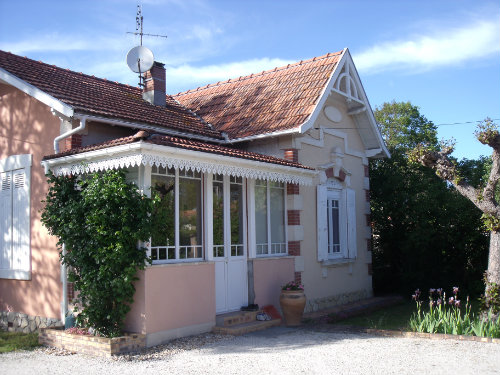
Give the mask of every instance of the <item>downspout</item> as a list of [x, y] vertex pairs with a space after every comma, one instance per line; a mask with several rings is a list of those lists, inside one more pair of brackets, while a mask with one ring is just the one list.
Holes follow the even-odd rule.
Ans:
[[80, 125], [76, 128], [72, 129], [69, 131], [60, 135], [54, 139], [54, 150], [56, 154], [59, 153], [59, 142], [64, 139], [68, 137], [85, 129], [86, 127], [86, 121], [88, 116], [82, 116], [80, 119]]
[[[61, 304], [61, 319], [64, 324], [65, 322], [66, 317], [68, 310], [68, 300], [67, 285], [68, 287], [67, 278], [67, 269], [66, 265], [62, 264], [61, 265], [61, 277], [63, 293], [63, 296]], [[66, 248], [64, 243], [62, 246], [62, 255], [65, 256], [66, 254]]]

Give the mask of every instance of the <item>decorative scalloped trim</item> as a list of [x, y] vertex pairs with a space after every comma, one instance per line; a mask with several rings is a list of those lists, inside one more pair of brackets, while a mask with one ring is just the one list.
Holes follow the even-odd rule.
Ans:
[[128, 168], [142, 165], [157, 166], [190, 170], [206, 173], [220, 174], [246, 178], [268, 180], [294, 184], [307, 185], [311, 185], [311, 179], [306, 177], [277, 172], [266, 171], [254, 168], [242, 167], [176, 158], [140, 153], [140, 154], [111, 158], [103, 160], [52, 167], [52, 170], [55, 175], [73, 175], [89, 173], [113, 169]]

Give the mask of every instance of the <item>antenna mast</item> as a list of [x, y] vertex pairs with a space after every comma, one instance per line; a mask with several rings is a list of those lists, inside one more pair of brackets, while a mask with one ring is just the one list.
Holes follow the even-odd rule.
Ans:
[[150, 36], [166, 38], [168, 37], [166, 35], [150, 34], [143, 32], [143, 23], [142, 6], [137, 4], [136, 25], [136, 32], [126, 32], [129, 34], [140, 35], [140, 46], [138, 46], [129, 51], [127, 55], [127, 63], [132, 71], [139, 73], [139, 85], [140, 87], [144, 86], [144, 80], [145, 78], [142, 73], [149, 70], [153, 66], [154, 58], [152, 52], [147, 48], [143, 46], [143, 36]]
[[143, 22], [142, 7], [141, 5], [137, 5], [136, 26], [136, 31], [134, 32], [126, 32], [129, 34], [139, 35], [140, 37], [140, 44], [142, 47], [143, 36], [151, 36], [156, 37], [167, 38], [167, 36], [165, 35], [143, 33]]

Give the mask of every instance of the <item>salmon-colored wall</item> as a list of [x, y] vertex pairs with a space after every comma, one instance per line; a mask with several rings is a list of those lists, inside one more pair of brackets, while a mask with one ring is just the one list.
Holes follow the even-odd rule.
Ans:
[[254, 281], [255, 303], [261, 306], [272, 305], [279, 308], [279, 298], [281, 291], [281, 287], [287, 283], [294, 280], [294, 257], [284, 257], [282, 258], [275, 258], [271, 259], [267, 258], [257, 258], [253, 260]]
[[10, 86], [0, 84], [0, 160], [12, 155], [25, 154], [32, 154], [31, 181], [31, 207], [30, 211], [31, 233], [31, 257], [32, 279], [27, 281], [0, 279], [0, 310], [7, 310], [25, 313], [30, 315], [56, 318], [60, 318], [60, 307], [62, 286], [60, 279], [59, 253], [56, 247], [56, 239], [50, 236], [40, 221], [40, 211], [43, 207], [41, 200], [46, 196], [47, 186], [43, 168], [40, 163], [43, 156], [53, 153], [53, 139], [59, 134], [60, 126], [60, 120], [51, 114], [49, 107]]
[[188, 263], [182, 263], [150, 266], [139, 274], [141, 280], [136, 283], [136, 292], [132, 309], [127, 318], [126, 329], [132, 331], [147, 334], [164, 331], [211, 322], [215, 320], [215, 268], [213, 263], [204, 262], [192, 264]]

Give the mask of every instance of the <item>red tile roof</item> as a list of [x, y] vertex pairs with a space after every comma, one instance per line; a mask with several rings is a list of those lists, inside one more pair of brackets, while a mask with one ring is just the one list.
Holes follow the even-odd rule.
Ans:
[[48, 160], [81, 153], [103, 149], [116, 146], [134, 143], [139, 141], [143, 141], [149, 143], [185, 149], [194, 151], [210, 153], [262, 162], [311, 170], [315, 169], [296, 162], [247, 151], [213, 144], [176, 137], [155, 134], [151, 135], [145, 131], [140, 131], [134, 135], [80, 148], [71, 149], [67, 151], [52, 155], [45, 156], [42, 160]]
[[312, 113], [320, 98], [322, 93], [342, 54], [341, 51], [275, 69], [194, 89], [174, 96], [179, 102], [198, 114], [220, 131], [226, 132], [232, 139], [296, 128], [305, 122]]
[[77, 111], [105, 117], [123, 119], [128, 121], [144, 123], [188, 133], [192, 133], [219, 139], [223, 138], [219, 132], [211, 128], [201, 119], [168, 95], [166, 107], [156, 106], [144, 101], [139, 88], [126, 85], [67, 70], [6, 52], [0, 50], [0, 67], [61, 101], [71, 106]]

